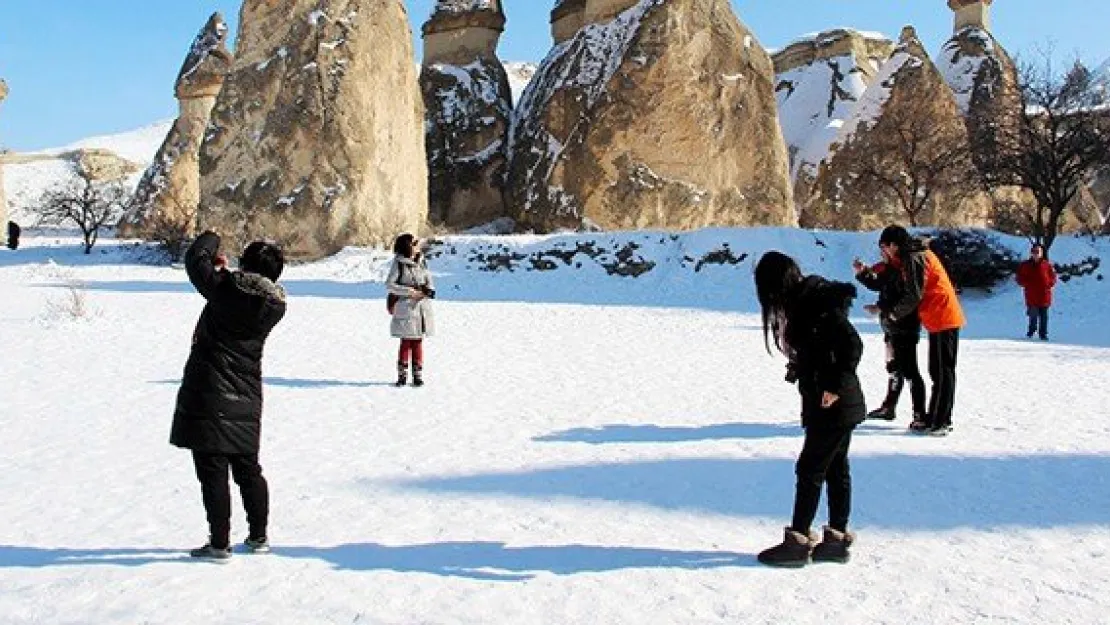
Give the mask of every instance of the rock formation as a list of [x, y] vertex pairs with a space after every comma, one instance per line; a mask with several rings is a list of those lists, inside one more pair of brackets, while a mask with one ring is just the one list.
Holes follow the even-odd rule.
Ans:
[[371, 244], [391, 240], [398, 232], [420, 229], [427, 215], [427, 186], [422, 104], [413, 59], [412, 35], [402, 0], [244, 0], [234, 64], [219, 95], [201, 150], [201, 227], [216, 227], [239, 243], [255, 237], [269, 237], [283, 244], [292, 258], [319, 258], [350, 244]]
[[214, 13], [194, 40], [176, 80], [175, 95], [179, 103], [179, 114], [153, 161], [145, 172], [119, 225], [121, 236], [136, 236], [168, 240], [184, 239], [193, 233], [200, 196], [199, 154], [202, 140], [209, 121], [211, 111], [232, 63], [232, 57], [225, 44], [228, 28], [221, 14]]
[[776, 91], [779, 114], [788, 151], [794, 188], [795, 203], [800, 209], [808, 201], [820, 163], [825, 159], [843, 124], [851, 116], [859, 100], [895, 47], [894, 42], [881, 35], [837, 28], [794, 42], [773, 56], [777, 80]]
[[[520, 226], [545, 231], [561, 228], [639, 229], [644, 228], [690, 229], [711, 225], [783, 225], [794, 223], [786, 151], [775, 110], [773, 65], [765, 51], [735, 15], [728, 0], [564, 0], [551, 12], [556, 45], [544, 60], [515, 111], [510, 146], [510, 207]], [[580, 19], [583, 26], [568, 36]]]
[[851, 117], [845, 122], [831, 152], [819, 170], [815, 193], [805, 206], [799, 220], [803, 226], [855, 230], [880, 228], [892, 222], [919, 225], [984, 225], [988, 208], [987, 200], [973, 188], [974, 171], [968, 151], [967, 130], [956, 100], [910, 26], [903, 30], [898, 47], [860, 99]]
[[496, 45], [506, 22], [499, 0], [439, 0], [430, 20], [423, 25], [424, 58], [420, 81], [425, 109], [425, 145], [427, 154], [429, 222], [453, 229], [465, 229], [491, 222], [507, 215], [503, 193], [507, 164], [507, 137], [512, 111], [512, 95], [506, 70], [496, 55]]

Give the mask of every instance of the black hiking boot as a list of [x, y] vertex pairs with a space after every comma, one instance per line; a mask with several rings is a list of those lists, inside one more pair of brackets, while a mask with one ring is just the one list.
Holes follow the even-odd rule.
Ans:
[[926, 433], [931, 436], [940, 437], [946, 436], [951, 432], [952, 428], [951, 424], [936, 424], [928, 429]]
[[811, 555], [813, 562], [825, 562], [846, 563], [850, 558], [849, 548], [853, 543], [856, 535], [847, 531], [841, 532], [825, 525], [822, 541], [814, 547]]
[[397, 380], [393, 386], [400, 387], [404, 387], [407, 383], [407, 373], [408, 367], [407, 363], [398, 362], [397, 371], [398, 376]]
[[424, 383], [422, 375], [422, 366], [414, 363], [413, 366], [413, 380], [412, 385], [415, 387], [422, 387]]
[[271, 552], [270, 546], [266, 537], [248, 537], [244, 542], [244, 547], [247, 553], [254, 554], [266, 554]]
[[218, 562], [227, 562], [231, 557], [232, 553], [229, 546], [221, 548], [212, 546], [211, 541], [201, 547], [190, 551], [190, 556], [194, 558], [203, 559]]
[[809, 562], [810, 554], [818, 537], [812, 533], [808, 537], [787, 527], [785, 531], [783, 542], [778, 545], [767, 549], [758, 554], [757, 558], [760, 563], [770, 566], [788, 568], [801, 568]]
[[916, 433], [925, 433], [933, 427], [926, 415], [915, 415], [914, 419], [909, 426], [909, 430]]
[[866, 414], [867, 419], [879, 419], [888, 421], [892, 421], [896, 419], [896, 414], [894, 408], [884, 405]]

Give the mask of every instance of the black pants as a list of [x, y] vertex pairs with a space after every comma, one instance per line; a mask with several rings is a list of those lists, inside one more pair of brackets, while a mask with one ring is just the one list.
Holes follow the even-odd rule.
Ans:
[[1046, 339], [1048, 335], [1048, 317], [1049, 307], [1043, 307], [1027, 306], [1027, 313], [1029, 321], [1027, 332], [1027, 336], [1032, 337], [1035, 333], [1039, 333], [1039, 338]]
[[853, 427], [841, 428], [819, 428], [811, 426], [807, 428], [803, 448], [796, 463], [795, 472], [797, 477], [795, 501], [791, 529], [807, 536], [815, 517], [820, 500], [822, 485], [827, 484], [828, 498], [829, 526], [839, 531], [847, 530], [851, 506], [851, 482], [848, 455]]
[[239, 487], [247, 517], [250, 538], [266, 537], [269, 502], [268, 484], [262, 474], [257, 455], [231, 455], [215, 454], [193, 451], [193, 458], [197, 476], [201, 484], [203, 501], [209, 526], [211, 544], [215, 547], [224, 548], [230, 544], [230, 529], [231, 503], [228, 476], [229, 465], [234, 480]]
[[919, 368], [917, 354], [917, 337], [906, 337], [895, 335], [887, 335], [886, 340], [889, 351], [888, 369], [889, 375], [887, 396], [882, 405], [893, 410], [897, 404], [906, 381], [909, 381], [914, 415], [924, 415], [926, 411], [926, 389], [924, 380]]
[[955, 395], [957, 358], [959, 338], [959, 329], [953, 329], [929, 334], [929, 371], [932, 382], [932, 390], [929, 407], [929, 417], [932, 426], [951, 426]]

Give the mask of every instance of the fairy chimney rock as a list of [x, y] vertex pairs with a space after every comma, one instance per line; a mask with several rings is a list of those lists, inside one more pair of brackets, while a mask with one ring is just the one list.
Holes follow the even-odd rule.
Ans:
[[497, 42], [506, 19], [497, 0], [440, 0], [428, 22], [423, 27], [425, 55], [419, 81], [425, 109], [424, 129], [428, 176], [428, 221], [434, 225], [460, 230], [485, 224], [507, 216], [503, 193], [507, 154], [507, 136], [512, 113], [512, 94], [506, 70], [496, 55]]
[[[507, 190], [510, 210], [519, 227], [547, 231], [562, 229], [694, 229], [708, 226], [789, 225], [794, 223], [786, 150], [775, 107], [773, 65], [765, 50], [735, 14], [729, 0], [649, 0], [595, 3], [586, 1], [584, 15], [598, 17], [627, 8], [602, 24], [591, 22], [549, 52], [513, 113]], [[556, 9], [568, 10], [564, 1]]]
[[[899, 201], [904, 198], [882, 185], [882, 175], [861, 175], [862, 171], [885, 172], [898, 180], [909, 167], [922, 167], [932, 159], [941, 159], [968, 142], [967, 128], [954, 96], [917, 37], [915, 29], [907, 27], [902, 30], [900, 42], [842, 126], [827, 158], [820, 164], [813, 190], [798, 219], [803, 227], [857, 230], [875, 229], [907, 218], [906, 207]], [[985, 198], [955, 185], [944, 187], [938, 182], [925, 206], [913, 205], [915, 225], [980, 226], [985, 223], [987, 210]], [[912, 164], [907, 165], [905, 146], [913, 144]]]
[[587, 0], [557, 0], [551, 14], [550, 20], [554, 42], [558, 44], [570, 39], [582, 28]]
[[955, 25], [953, 29], [957, 32], [968, 27], [979, 28], [990, 31], [990, 10], [993, 0], [948, 0], [948, 5], [955, 13]]
[[465, 64], [477, 57], [493, 57], [506, 20], [499, 0], [439, 0], [430, 19], [423, 25], [422, 32], [424, 44], [424, 65], [436, 63]]
[[293, 259], [313, 259], [337, 252], [346, 245], [370, 245], [392, 239], [399, 232], [419, 230], [427, 215], [427, 167], [424, 150], [424, 109], [418, 84], [411, 30], [403, 0], [243, 0], [235, 62], [219, 94], [200, 152], [201, 198], [198, 226], [216, 228], [234, 237], [229, 246], [260, 237], [276, 239]]
[[790, 159], [795, 204], [801, 209], [808, 200], [819, 165], [827, 156], [841, 126], [852, 114], [860, 98], [894, 50], [896, 44], [884, 35], [847, 29], [835, 29], [804, 37], [794, 42], [773, 56], [776, 74], [776, 94], [779, 116]]
[[193, 41], [176, 80], [175, 93], [179, 103], [179, 115], [138, 185], [127, 210], [119, 224], [120, 234], [165, 240], [185, 239], [193, 232], [200, 196], [199, 152], [212, 109], [234, 59], [226, 46], [228, 26], [219, 12], [212, 15]]

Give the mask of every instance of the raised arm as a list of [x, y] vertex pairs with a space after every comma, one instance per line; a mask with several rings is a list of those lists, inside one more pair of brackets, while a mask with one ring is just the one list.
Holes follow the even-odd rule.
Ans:
[[883, 280], [887, 276], [881, 276], [878, 270], [891, 271], [891, 269], [877, 265], [874, 267], [867, 267], [856, 273], [855, 278], [859, 283], [869, 290], [874, 291], [880, 291], [883, 284]]
[[215, 258], [219, 250], [220, 240], [219, 236], [211, 231], [207, 231], [196, 239], [185, 254], [185, 266], [190, 281], [201, 295], [209, 300], [213, 298], [219, 285], [227, 278], [227, 273], [216, 269]]

